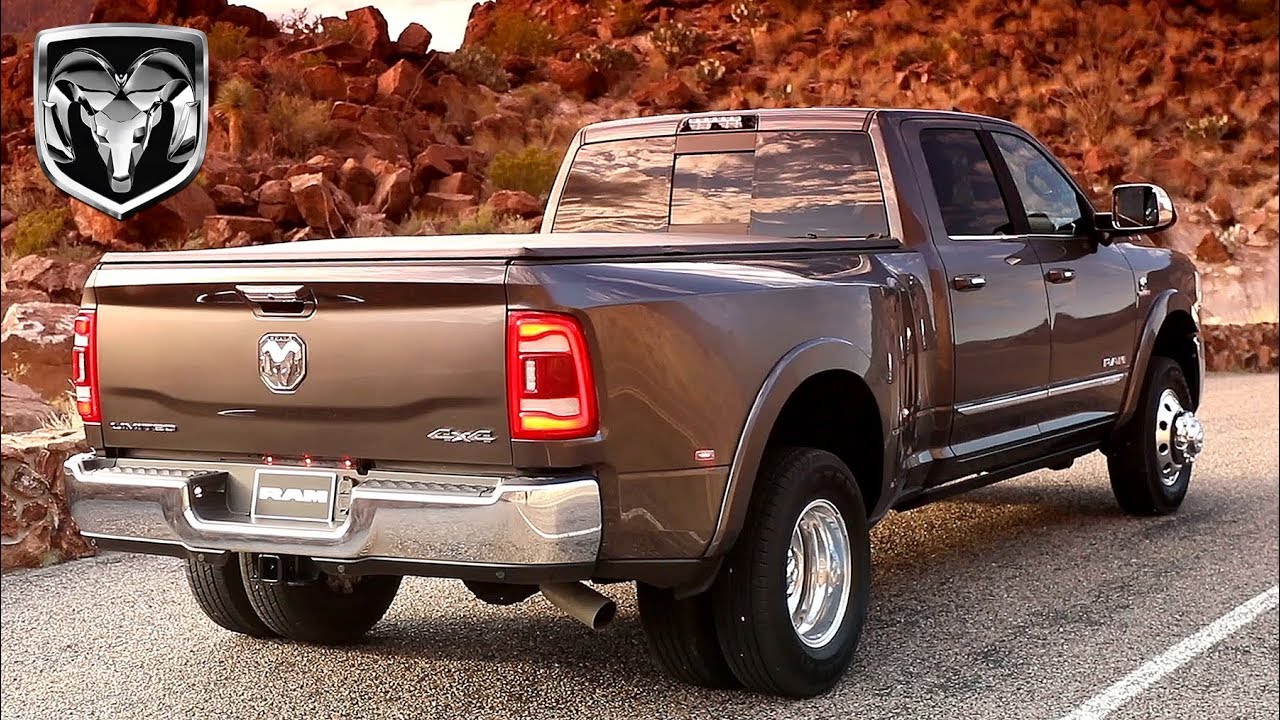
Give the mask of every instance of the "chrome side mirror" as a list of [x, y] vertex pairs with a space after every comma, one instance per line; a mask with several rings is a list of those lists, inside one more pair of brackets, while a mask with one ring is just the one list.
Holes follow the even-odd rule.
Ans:
[[1111, 223], [1115, 230], [1124, 233], [1135, 233], [1161, 231], [1176, 223], [1177, 215], [1172, 202], [1166, 191], [1157, 185], [1146, 183], [1134, 183], [1115, 186], [1112, 191], [1112, 202]]

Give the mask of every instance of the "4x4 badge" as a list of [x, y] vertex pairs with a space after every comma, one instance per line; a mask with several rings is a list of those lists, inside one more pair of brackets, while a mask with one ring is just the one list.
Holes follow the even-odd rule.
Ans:
[[207, 39], [203, 32], [189, 28], [130, 24], [92, 24], [51, 29], [37, 33], [34, 68], [35, 127], [37, 159], [54, 186], [119, 220], [163, 200], [193, 180], [204, 159], [207, 135]]

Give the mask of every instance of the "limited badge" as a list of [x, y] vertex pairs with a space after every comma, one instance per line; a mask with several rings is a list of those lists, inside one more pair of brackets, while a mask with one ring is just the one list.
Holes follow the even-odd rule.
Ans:
[[193, 180], [205, 157], [208, 101], [207, 82], [208, 60], [206, 35], [198, 30], [170, 26], [123, 24], [91, 24], [41, 31], [36, 37], [35, 74], [35, 125], [37, 158], [54, 186], [119, 220], [163, 200]]

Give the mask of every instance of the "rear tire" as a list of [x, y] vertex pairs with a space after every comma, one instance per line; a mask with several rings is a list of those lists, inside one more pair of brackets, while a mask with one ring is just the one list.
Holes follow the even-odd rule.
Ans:
[[1158, 437], [1159, 423], [1168, 423], [1170, 412], [1161, 412], [1170, 406], [1168, 393], [1172, 393], [1172, 399], [1184, 409], [1192, 407], [1191, 396], [1182, 368], [1172, 359], [1155, 355], [1151, 359], [1138, 409], [1125, 425], [1117, 430], [1115, 444], [1107, 457], [1110, 482], [1118, 504], [1126, 513], [1138, 515], [1162, 515], [1171, 513], [1178, 509], [1188, 490], [1193, 464], [1189, 462], [1170, 469], [1168, 448], [1162, 450]]
[[868, 607], [870, 588], [870, 546], [865, 508], [857, 483], [846, 465], [832, 453], [810, 448], [780, 448], [767, 453], [753, 495], [746, 527], [728, 556], [713, 589], [717, 635], [727, 664], [743, 686], [759, 692], [796, 697], [812, 697], [832, 689], [849, 665], [858, 643]]
[[716, 633], [710, 595], [705, 593], [678, 600], [670, 590], [637, 582], [637, 597], [640, 614], [651, 658], [658, 668], [674, 679], [688, 684], [717, 689], [729, 689], [740, 685], [725, 660]]
[[265, 625], [278, 635], [291, 640], [319, 644], [349, 644], [357, 641], [382, 618], [394, 599], [402, 577], [380, 575], [347, 577], [321, 574], [318, 579], [304, 584], [266, 583], [253, 578], [251, 554], [243, 554], [240, 565], [250, 603]]
[[199, 608], [216, 624], [230, 631], [258, 638], [269, 638], [278, 636], [258, 616], [250, 603], [240, 571], [240, 561], [235, 557], [227, 557], [220, 566], [192, 558], [186, 560], [186, 576], [193, 596]]

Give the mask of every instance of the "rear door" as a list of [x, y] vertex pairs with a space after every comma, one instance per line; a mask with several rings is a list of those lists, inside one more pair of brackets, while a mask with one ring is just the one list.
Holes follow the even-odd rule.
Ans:
[[1133, 272], [1122, 252], [1114, 246], [1099, 244], [1091, 235], [1093, 209], [1072, 180], [1038, 143], [1006, 126], [992, 124], [988, 129], [1016, 190], [1015, 211], [1025, 217], [1028, 238], [1044, 270], [1050, 312], [1052, 356], [1050, 365], [1048, 406], [1040, 430], [1048, 432], [1105, 418], [1120, 408], [1136, 330], [1136, 291]]
[[505, 393], [505, 261], [469, 262], [321, 262], [299, 259], [282, 262], [231, 262], [106, 264], [96, 272], [93, 291], [98, 313], [98, 360], [105, 446], [115, 449], [200, 452], [235, 457], [268, 455], [287, 460], [309, 455], [315, 458], [497, 465], [511, 464]]
[[954, 403], [951, 444], [957, 455], [965, 455], [1003, 444], [1028, 439], [1039, 433], [1038, 422], [1044, 411], [1051, 358], [1049, 310], [1040, 263], [1029, 239], [1021, 234], [1019, 222], [1001, 188], [990, 142], [983, 137], [979, 123], [960, 120], [904, 122], [904, 131], [929, 212], [930, 231], [943, 264], [951, 308], [954, 351]]

